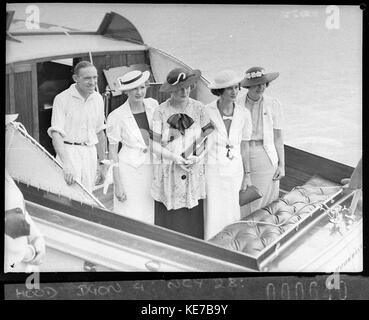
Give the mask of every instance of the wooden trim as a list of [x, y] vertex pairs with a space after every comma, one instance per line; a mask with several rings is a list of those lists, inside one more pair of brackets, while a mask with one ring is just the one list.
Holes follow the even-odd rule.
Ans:
[[33, 138], [39, 142], [39, 124], [38, 95], [37, 70], [37, 66], [34, 62], [31, 66], [31, 73], [32, 85], [31, 83], [32, 89], [32, 99], [33, 127]]
[[109, 211], [105, 210], [72, 200], [67, 199], [61, 195], [61, 199], [56, 195], [18, 181], [17, 184], [23, 194], [26, 201], [32, 202], [61, 212], [81, 219], [96, 223], [141, 237], [147, 238], [153, 241], [157, 241], [167, 245], [173, 246], [179, 249], [189, 250], [197, 254], [227, 262], [247, 268], [258, 270], [256, 258], [242, 252], [232, 251], [202, 240], [184, 235], [174, 231], [157, 226], [148, 224], [122, 216], [113, 214]]
[[[48, 35], [65, 35], [65, 32], [60, 31], [58, 32], [50, 32], [44, 31], [46, 32], [12, 32], [11, 35], [14, 36], [29, 36]], [[71, 32], [66, 31], [68, 34], [73, 35], [94, 35], [98, 34], [94, 31], [89, 32], [77, 31], [69, 31]]]
[[[8, 68], [8, 66], [12, 69], [13, 67], [19, 63], [25, 65], [25, 63], [29, 64], [30, 65], [34, 63], [38, 63], [48, 61], [62, 59], [73, 58], [89, 56], [89, 52], [79, 52], [81, 53], [60, 55], [54, 56], [50, 56], [46, 57], [27, 60], [22, 61], [18, 62], [14, 62], [6, 65]], [[111, 55], [115, 53], [117, 54], [126, 53], [132, 54], [145, 52], [149, 49], [143, 49], [142, 51], [138, 50], [131, 51], [129, 50], [118, 50], [114, 51], [98, 52], [91, 52], [91, 53], [93, 57], [98, 56]]]
[[31, 67], [30, 63], [26, 62], [21, 62], [23, 63], [12, 63], [7, 65], [9, 72], [19, 73], [24, 72], [29, 72], [31, 71]]
[[[310, 177], [315, 174], [317, 174], [325, 178], [334, 182], [339, 183], [341, 179], [346, 177], [350, 177], [353, 171], [353, 168], [349, 166], [305, 151], [286, 145], [285, 146], [285, 153], [286, 171], [291, 170], [289, 171], [299, 170], [302, 177]], [[293, 176], [297, 178], [297, 172], [293, 172]]]
[[[92, 57], [99, 57], [103, 56], [112, 55], [112, 53], [118, 54], [118, 55], [122, 54], [129, 55], [145, 54], [147, 50], [145, 49], [143, 50], [122, 50], [118, 51], [98, 52], [92, 52], [90, 53], [94, 56]], [[89, 53], [86, 54], [89, 55]], [[141, 62], [140, 64], [142, 64]]]
[[10, 111], [12, 114], [15, 113], [15, 102], [14, 77], [14, 72], [10, 72], [9, 75], [9, 97]]
[[31, 70], [31, 65], [27, 63], [28, 64], [18, 64], [14, 65], [14, 71], [15, 73], [30, 72]]

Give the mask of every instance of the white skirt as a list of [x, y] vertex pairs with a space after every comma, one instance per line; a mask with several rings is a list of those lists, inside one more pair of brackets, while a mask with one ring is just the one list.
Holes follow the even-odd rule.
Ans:
[[250, 169], [251, 173], [250, 175], [252, 184], [256, 186], [262, 193], [263, 197], [250, 203], [246, 205], [241, 208], [242, 218], [246, 217], [251, 213], [267, 205], [278, 198], [279, 194], [279, 180], [274, 181], [273, 178], [277, 168], [277, 165], [273, 165], [263, 146], [256, 146], [250, 148]]
[[150, 195], [153, 173], [153, 169], [151, 164], [144, 164], [137, 168], [135, 168], [123, 162], [119, 162], [120, 178], [127, 198], [123, 203], [116, 198], [114, 191], [114, 212], [127, 217], [151, 224], [154, 224], [154, 200]]
[[206, 167], [207, 187], [207, 195], [204, 218], [204, 237], [206, 241], [215, 235], [228, 225], [239, 220], [240, 220], [239, 192], [241, 187], [243, 176], [242, 168], [237, 175], [220, 175], [218, 165], [209, 165]]

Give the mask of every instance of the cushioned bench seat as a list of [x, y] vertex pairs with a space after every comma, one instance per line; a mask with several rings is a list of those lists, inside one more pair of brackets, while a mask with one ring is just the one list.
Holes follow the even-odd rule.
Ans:
[[252, 255], [257, 255], [266, 247], [278, 238], [289, 229], [294, 227], [297, 223], [300, 220], [320, 206], [321, 203], [340, 190], [341, 186], [315, 175], [307, 182], [303, 186], [295, 188], [277, 200], [262, 208], [253, 212], [248, 216], [237, 222], [227, 226], [215, 236], [208, 241], [228, 249], [243, 252]]

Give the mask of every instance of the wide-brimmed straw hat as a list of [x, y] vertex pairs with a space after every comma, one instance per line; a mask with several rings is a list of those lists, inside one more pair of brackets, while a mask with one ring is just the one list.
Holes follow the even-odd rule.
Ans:
[[243, 80], [243, 76], [239, 76], [232, 70], [223, 70], [216, 75], [213, 82], [207, 85], [209, 89], [221, 89], [230, 87], [235, 85], [239, 83]]
[[265, 72], [264, 68], [260, 67], [253, 67], [249, 69], [248, 69], [242, 82], [241, 81], [241, 86], [244, 87], [249, 87], [253, 86], [270, 82], [277, 78], [280, 74], [278, 72], [268, 73]]
[[119, 83], [120, 87], [120, 90], [127, 91], [135, 88], [146, 82], [149, 78], [150, 77], [150, 73], [151, 72], [147, 71], [142, 72], [137, 70], [135, 70], [127, 73], [117, 79]]
[[16, 120], [18, 116], [18, 114], [6, 114], [5, 117], [6, 115], [5, 119], [6, 123], [5, 121], [6, 126], [7, 124]]
[[183, 68], [175, 68], [168, 73], [166, 80], [160, 88], [159, 91], [162, 92], [171, 92], [176, 91], [182, 88], [186, 88], [195, 83], [199, 80], [201, 75], [201, 71], [200, 70], [196, 70], [190, 71]]

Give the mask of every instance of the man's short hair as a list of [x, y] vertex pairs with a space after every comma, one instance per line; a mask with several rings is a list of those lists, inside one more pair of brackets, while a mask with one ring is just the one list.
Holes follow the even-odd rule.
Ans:
[[74, 68], [74, 74], [77, 75], [78, 75], [80, 69], [91, 67], [95, 67], [94, 66], [91, 62], [87, 61], [81, 61], [77, 63]]

